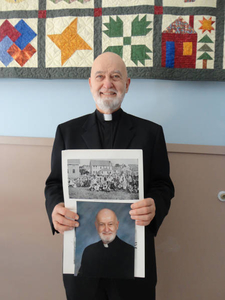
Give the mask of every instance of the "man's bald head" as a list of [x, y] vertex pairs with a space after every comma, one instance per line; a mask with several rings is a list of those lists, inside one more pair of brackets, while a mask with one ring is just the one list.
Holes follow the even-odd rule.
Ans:
[[96, 218], [95, 225], [99, 235], [105, 245], [111, 242], [115, 239], [117, 231], [119, 226], [119, 222], [116, 215], [114, 211], [113, 211], [109, 209], [105, 208], [101, 210], [100, 210], [96, 216]]
[[105, 52], [97, 56], [97, 57], [94, 61], [91, 70], [91, 76], [95, 73], [97, 69], [101, 66], [103, 62], [108, 66], [108, 68], [112, 67], [121, 71], [126, 79], [127, 77], [127, 71], [126, 66], [124, 62], [120, 56], [112, 52]]
[[89, 81], [90, 88], [98, 110], [103, 113], [111, 113], [119, 109], [123, 100], [125, 94], [128, 90], [130, 82], [130, 80], [127, 76], [127, 70], [125, 64], [119, 55], [111, 52], [105, 52], [97, 57], [92, 65], [91, 74]]

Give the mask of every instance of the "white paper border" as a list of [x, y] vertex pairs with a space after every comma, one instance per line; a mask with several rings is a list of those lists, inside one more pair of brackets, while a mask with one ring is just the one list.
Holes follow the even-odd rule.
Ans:
[[[68, 191], [68, 183], [67, 160], [70, 159], [92, 159], [99, 160], [104, 159], [108, 160], [119, 159], [138, 159], [139, 190], [139, 200], [140, 200], [144, 198], [143, 191], [143, 163], [142, 150], [135, 150], [131, 149], [127, 150], [113, 149], [108, 150], [66, 150], [62, 151], [62, 168], [63, 184], [63, 188], [65, 207], [69, 208], [71, 211], [76, 212], [77, 210], [77, 201], [101, 202], [118, 203], [134, 203], [138, 200], [99, 200], [74, 199], [70, 199]], [[142, 278], [145, 277], [145, 227], [141, 226], [135, 225], [135, 257], [134, 276]], [[74, 274], [75, 270], [75, 243], [76, 245], [75, 229], [64, 232], [63, 255], [63, 274]]]

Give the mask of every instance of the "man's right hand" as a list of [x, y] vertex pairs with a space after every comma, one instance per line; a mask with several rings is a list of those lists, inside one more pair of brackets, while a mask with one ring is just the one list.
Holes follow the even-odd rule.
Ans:
[[52, 214], [52, 220], [55, 230], [56, 230], [61, 233], [64, 233], [64, 231], [72, 230], [74, 227], [78, 227], [79, 226], [79, 222], [76, 221], [80, 218], [79, 217], [78, 214], [75, 213], [66, 208], [65, 207], [63, 202], [58, 204], [54, 207]]

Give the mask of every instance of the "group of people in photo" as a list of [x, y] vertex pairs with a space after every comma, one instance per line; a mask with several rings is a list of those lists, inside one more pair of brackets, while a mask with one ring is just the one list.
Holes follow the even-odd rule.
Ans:
[[138, 193], [138, 175], [137, 175], [130, 170], [125, 172], [121, 170], [121, 174], [115, 171], [108, 171], [107, 174], [101, 174], [101, 172], [94, 174], [88, 174], [82, 175], [79, 177], [75, 179], [69, 179], [69, 186], [71, 186], [75, 188], [78, 187], [86, 187], [91, 191], [103, 191], [107, 192], [121, 190], [126, 191], [130, 193]]

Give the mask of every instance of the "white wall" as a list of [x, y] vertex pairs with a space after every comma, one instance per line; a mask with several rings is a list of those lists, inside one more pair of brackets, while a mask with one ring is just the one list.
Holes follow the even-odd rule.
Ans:
[[[129, 113], [148, 119], [160, 124], [164, 127], [165, 136], [168, 143], [195, 144], [225, 146], [225, 98], [225, 82], [194, 82], [133, 79], [128, 93], [125, 98], [123, 105], [123, 109]], [[46, 137], [54, 137], [56, 126], [60, 123], [79, 116], [85, 114], [92, 112], [95, 108], [89, 88], [87, 80], [53, 80], [21, 79], [0, 79], [0, 89], [1, 93], [0, 104], [0, 135], [7, 136]]]

